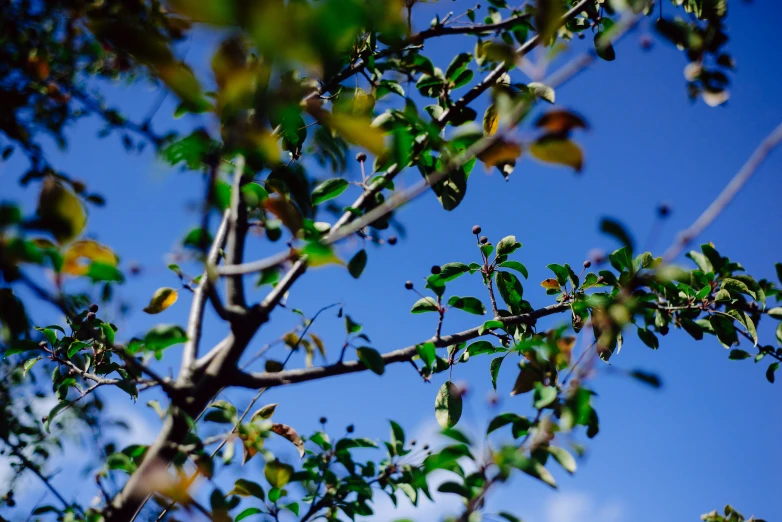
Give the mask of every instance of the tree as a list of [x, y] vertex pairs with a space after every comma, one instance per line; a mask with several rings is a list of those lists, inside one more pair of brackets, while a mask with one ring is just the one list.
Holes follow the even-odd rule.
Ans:
[[[614, 43], [645, 20], [652, 20], [660, 37], [685, 51], [688, 96], [714, 106], [725, 103], [733, 62], [726, 50], [726, 1], [688, 0], [663, 9], [646, 0], [539, 0], [517, 8], [502, 0], [435, 18], [426, 30], [412, 29], [417, 1], [375, 2], [352, 0], [239, 2], [227, 1], [46, 2], [41, 5], [20, 0], [7, 3], [3, 12], [2, 79], [4, 160], [19, 148], [30, 162], [21, 180], [39, 192], [34, 213], [9, 200], [0, 206], [0, 316], [4, 348], [0, 435], [18, 474], [33, 473], [54, 497], [32, 511], [40, 519], [107, 521], [203, 516], [213, 520], [350, 519], [371, 515], [377, 490], [413, 501], [433, 493], [430, 475], [443, 470], [451, 477], [436, 488], [464, 499], [460, 521], [479, 520], [487, 507], [485, 496], [519, 471], [555, 488], [552, 466], [574, 473], [577, 460], [563, 444], [563, 434], [597, 436], [600, 426], [589, 381], [591, 360], [615, 358], [626, 336], [635, 336], [655, 350], [672, 328], [730, 349], [729, 358], [769, 362], [765, 376], [773, 384], [782, 352], [757, 335], [760, 320], [782, 320], [778, 282], [753, 277], [709, 242], [679, 258], [733, 198], [782, 138], [782, 125], [768, 136], [711, 206], [660, 257], [640, 250], [621, 222], [605, 218], [600, 229], [622, 245], [614, 252], [585, 261], [582, 267], [553, 263], [541, 285], [552, 298], [547, 305], [526, 301], [523, 282], [530, 275], [519, 259], [521, 244], [511, 232], [494, 243], [475, 225], [475, 261], [435, 265], [422, 285], [404, 284], [415, 295], [410, 313], [432, 316], [434, 336], [392, 351], [369, 340], [355, 311], [326, 299], [314, 313], [298, 311], [301, 323], [253, 356], [252, 344], [281, 308], [290, 308], [287, 297], [308, 269], [329, 264], [360, 278], [370, 258], [365, 244], [395, 245], [404, 216], [399, 207], [431, 190], [447, 212], [460, 206], [476, 162], [510, 179], [522, 154], [581, 172], [585, 156], [573, 137], [588, 126], [582, 115], [554, 105], [555, 89], [597, 60], [615, 60]], [[151, 143], [169, 164], [202, 174], [201, 224], [183, 237], [189, 256], [169, 268], [180, 286], [159, 288], [143, 312], [161, 314], [187, 292], [191, 302], [186, 326], [162, 324], [135, 338], [116, 327], [115, 291], [134, 271], [122, 270], [113, 249], [88, 237], [88, 205], [103, 205], [103, 198], [53, 165], [45, 151], [48, 138], [65, 147], [68, 125], [85, 116], [97, 117], [132, 150]], [[275, 417], [276, 404], [257, 404], [267, 389], [361, 372], [380, 374], [396, 363], [410, 364], [423, 380], [438, 383], [433, 412], [449, 444], [417, 454], [396, 421], [382, 446], [349, 428], [339, 439], [322, 429], [305, 437]], [[492, 444], [479, 448], [459, 424], [466, 390], [453, 379], [454, 368], [490, 356], [490, 380], [496, 390], [500, 367], [517, 364], [514, 411], [495, 415], [485, 432]], [[139, 123], [107, 105], [102, 94], [108, 78], [159, 83], [178, 99], [177, 115], [201, 115], [208, 125], [158, 135], [149, 115]], [[91, 455], [98, 505], [66, 499], [50, 482], [46, 463], [61, 442], [53, 433], [87, 435], [101, 450]], [[156, 397], [146, 402], [160, 414], [162, 428], [152, 445], [105, 445], [108, 413], [102, 389], [118, 389], [135, 401], [142, 393]], [[216, 43], [209, 72], [186, 65], [176, 44], [190, 38]], [[321, 315], [336, 312], [346, 326], [343, 346], [327, 348], [313, 329]], [[549, 55], [530, 63], [528, 55], [539, 46], [553, 51], [569, 42], [583, 53], [546, 77]], [[428, 41], [455, 36], [461, 43], [444, 70], [426, 56]], [[294, 465], [265, 447], [265, 440], [279, 435], [293, 444], [302, 459]], [[485, 288], [485, 299], [450, 293], [456, 278], [470, 278]], [[446, 332], [443, 319], [463, 313], [481, 316], [460, 331]], [[40, 301], [53, 305], [64, 318], [60, 325], [37, 321]], [[258, 391], [247, 405], [232, 404], [222, 392], [236, 387]], [[251, 260], [246, 252], [260, 242], [280, 244], [275, 255]], [[205, 328], [224, 328], [225, 338], [211, 347], [201, 346]], [[57, 400], [42, 420], [36, 413], [36, 394]], [[242, 474], [242, 466], [262, 459], [264, 480]], [[344, 174], [354, 151], [363, 177], [351, 182]], [[658, 376], [636, 369], [627, 375], [657, 388]], [[417, 169], [423, 179], [403, 189], [400, 174]], [[729, 505], [723, 517], [713, 511], [704, 520], [742, 520]], [[350, 237], [365, 245], [346, 256], [339, 244]], [[181, 352], [177, 375], [167, 373], [175, 345]], [[266, 357], [264, 372], [252, 366], [276, 346], [285, 354]], [[246, 287], [251, 276], [266, 294], [259, 298]], [[472, 105], [485, 97], [490, 99], [481, 119]], [[578, 336], [589, 339], [578, 357], [572, 356]], [[209, 436], [198, 435], [203, 425], [224, 428]], [[204, 320], [208, 307], [220, 318], [216, 326]], [[9, 509], [14, 505], [13, 482], [4, 499]], [[225, 468], [237, 468], [240, 478], [227, 480]], [[517, 515], [499, 512], [498, 517], [513, 522]], [[369, 459], [355, 450], [374, 447]], [[782, 285], [782, 263], [775, 266]], [[782, 322], [775, 335], [782, 344]]]

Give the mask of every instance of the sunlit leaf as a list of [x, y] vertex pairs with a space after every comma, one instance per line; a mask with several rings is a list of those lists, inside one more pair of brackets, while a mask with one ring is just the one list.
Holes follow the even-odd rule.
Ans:
[[168, 308], [176, 302], [178, 298], [178, 291], [169, 287], [158, 288], [153, 295], [148, 304], [143, 310], [145, 312], [149, 314], [156, 314], [160, 313]]

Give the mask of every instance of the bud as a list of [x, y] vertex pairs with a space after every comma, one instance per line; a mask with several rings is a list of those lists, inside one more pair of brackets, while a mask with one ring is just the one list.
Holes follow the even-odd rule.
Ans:
[[475, 224], [472, 228], [472, 233], [476, 235], [478, 235], [480, 234], [482, 230], [480, 226], [476, 225]]

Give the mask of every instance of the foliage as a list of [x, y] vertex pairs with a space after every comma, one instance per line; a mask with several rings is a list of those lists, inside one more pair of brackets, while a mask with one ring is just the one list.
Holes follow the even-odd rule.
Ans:
[[[605, 362], [618, 354], [627, 334], [656, 350], [673, 328], [729, 349], [729, 359], [768, 363], [764, 377], [773, 384], [782, 352], [757, 335], [761, 320], [782, 320], [780, 282], [755, 278], [708, 243], [688, 253], [688, 267], [637, 249], [620, 222], [606, 219], [600, 228], [623, 245], [604, 259], [548, 265], [552, 276], [540, 283], [552, 299], [542, 306], [524, 299], [528, 274], [516, 235], [492, 242], [475, 226], [475, 260], [433, 266], [420, 292], [411, 281], [405, 286], [416, 294], [410, 313], [432, 315], [436, 335], [408, 348], [382, 353], [340, 304], [337, 315], [345, 323], [345, 340], [336, 357], [311, 327], [330, 304], [311, 316], [293, 308], [301, 323], [265, 349], [285, 346], [286, 356], [266, 359], [263, 373], [250, 369], [266, 352], [248, 356], [248, 344], [309, 266], [342, 265], [358, 280], [370, 261], [366, 242], [392, 246], [403, 229], [394, 210], [430, 188], [446, 212], [463, 202], [477, 161], [509, 178], [526, 153], [537, 161], [582, 172], [585, 154], [574, 138], [589, 125], [577, 112], [556, 106], [556, 80], [520, 82], [516, 68], [533, 48], [572, 45], [592, 32], [583, 67], [594, 59], [615, 60], [615, 42], [655, 7], [648, 0], [539, 0], [517, 8], [499, 0], [466, 11], [467, 26], [449, 13], [414, 33], [411, 16], [417, 1], [393, 2], [350, 0], [241, 2], [237, 1], [31, 2], [11, 1], [0, 15], [0, 94], [3, 161], [20, 148], [30, 163], [20, 182], [39, 188], [34, 212], [11, 200], [0, 203], [0, 332], [3, 354], [0, 388], [0, 439], [7, 446], [16, 475], [33, 472], [58, 501], [34, 508], [35, 518], [74, 521], [131, 521], [138, 510], [153, 519], [175, 510], [198, 511], [214, 520], [277, 519], [283, 513], [305, 520], [343, 520], [370, 515], [380, 490], [392, 500], [432, 498], [432, 473], [448, 475], [436, 490], [463, 498], [462, 521], [477, 519], [489, 491], [519, 472], [556, 488], [552, 467], [575, 473], [582, 447], [565, 434], [598, 435], [599, 425], [585, 363], [594, 353]], [[103, 198], [50, 163], [41, 144], [46, 135], [65, 148], [67, 127], [86, 115], [96, 116], [133, 151], [150, 142], [168, 164], [201, 173], [205, 189], [202, 224], [182, 234], [183, 260], [199, 267], [196, 276], [171, 263], [174, 286], [159, 288], [143, 310], [156, 315], [175, 305], [181, 293], [193, 294], [188, 325], [160, 324], [137, 338], [120, 331], [111, 305], [122, 299], [114, 294], [134, 272], [109, 247], [90, 238], [90, 205], [103, 205]], [[277, 420], [287, 414], [285, 405], [269, 404], [249, 413], [267, 388], [361, 371], [383, 375], [387, 365], [410, 362], [425, 381], [448, 375], [432, 398], [445, 445], [419, 448], [395, 421], [382, 444], [355, 434], [351, 425], [341, 437], [325, 428], [304, 436]], [[732, 60], [725, 50], [726, 1], [678, 0], [656, 24], [660, 36], [685, 51], [688, 95], [716, 106], [726, 101]], [[516, 365], [514, 410], [496, 415], [485, 428], [488, 442], [472, 440], [459, 426], [465, 390], [452, 380], [462, 365], [479, 356], [490, 356], [490, 381], [496, 390], [501, 366]], [[100, 95], [108, 79], [155, 82], [178, 98], [177, 115], [201, 114], [215, 125], [179, 133], [154, 133], [150, 115], [137, 124], [106, 105]], [[88, 506], [61, 497], [48, 481], [47, 462], [62, 444], [59, 435], [85, 432], [99, 449], [89, 466], [101, 497]], [[168, 403], [147, 402], [165, 421], [155, 444], [118, 447], [104, 431], [117, 423], [99, 397], [101, 387], [116, 387], [135, 401], [145, 390], [157, 390]], [[209, 72], [194, 70], [181, 59], [177, 42], [200, 36], [195, 27], [207, 23], [218, 37]], [[437, 67], [425, 53], [425, 40], [460, 34], [473, 46]], [[211, 350], [199, 350], [207, 301], [232, 332]], [[254, 240], [286, 243], [275, 256], [245, 263], [245, 243]], [[244, 412], [217, 395], [228, 386], [260, 390]], [[158, 364], [167, 349], [182, 344], [182, 367], [176, 377], [165, 377]], [[275, 435], [291, 442], [301, 460], [287, 463], [264, 444]], [[220, 475], [228, 468], [240, 469], [252, 459], [263, 461], [263, 479], [245, 473], [230, 485]], [[51, 303], [66, 318], [61, 325], [39, 325], [35, 303]], [[449, 282], [471, 276], [485, 297], [449, 294]], [[442, 332], [443, 318], [452, 312], [474, 327], [450, 335]], [[256, 305], [247, 304], [247, 274], [257, 274], [256, 286], [268, 294]], [[357, 148], [362, 178], [353, 182], [345, 174], [350, 147]], [[424, 179], [407, 190], [395, 187], [396, 178], [409, 167]], [[345, 262], [332, 245], [349, 236], [361, 245]], [[639, 369], [627, 375], [659, 388], [661, 378]], [[491, 101], [481, 117], [469, 104], [489, 90]], [[729, 507], [702, 520], [743, 520]], [[34, 404], [51, 397], [55, 404], [43, 418], [36, 417]], [[578, 358], [572, 355], [578, 334], [594, 339]], [[561, 313], [569, 323], [553, 327], [537, 321]], [[306, 367], [289, 369], [290, 356], [302, 349]], [[218, 435], [199, 435], [201, 426], [221, 425]], [[2, 500], [13, 509], [15, 480]], [[675, 255], [695, 238], [686, 236], [674, 248]], [[782, 321], [775, 327], [777, 344], [782, 346]], [[23, 302], [21, 287], [36, 297]]]

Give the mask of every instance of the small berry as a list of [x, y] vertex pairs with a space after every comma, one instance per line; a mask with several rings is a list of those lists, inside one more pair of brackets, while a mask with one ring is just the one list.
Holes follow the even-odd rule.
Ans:
[[42, 341], [39, 342], [39, 347], [44, 348], [48, 347], [47, 346], [47, 342], [42, 340]]
[[436, 265], [433, 265], [431, 269], [431, 273], [434, 275], [440, 274], [441, 273], [441, 269], [440, 266]]
[[362, 152], [359, 152], [356, 156], [356, 160], [361, 163], [365, 162], [367, 158], [367, 157], [366, 153]]
[[410, 441], [410, 445], [413, 446], [415, 446], [417, 443], [418, 442], [414, 439]]
[[327, 422], [327, 418], [325, 417], [320, 417], [319, 421], [321, 424], [325, 424]]
[[479, 241], [481, 244], [485, 244], [488, 243], [488, 238], [485, 236], [481, 236], [479, 240]]
[[583, 267], [586, 268], [590, 268], [592, 263], [591, 262], [590, 260], [586, 260], [585, 262], [584, 260]]
[[412, 281], [406, 281], [405, 286], [406, 289], [408, 290], [412, 290], [414, 285], [413, 285]]
[[639, 42], [642, 49], [645, 50], [651, 49], [653, 46], [653, 40], [650, 36], [646, 35], [645, 35], [640, 38]]
[[476, 225], [472, 227], [472, 233], [476, 235], [478, 235], [480, 234], [482, 230], [480, 226]]
[[354, 429], [354, 425], [350, 424], [352, 425], [347, 426], [346, 430], [348, 434], [349, 433], [353, 433], [355, 428]]
[[671, 209], [669, 205], [664, 203], [660, 205], [659, 205], [657, 209], [658, 215], [663, 218], [669, 216], [671, 211]]
[[89, 308], [89, 311], [96, 314], [99, 309], [98, 305], [96, 304], [91, 304]]
[[89, 322], [95, 319], [96, 314], [93, 312], [88, 312], [85, 319]]
[[425, 451], [429, 449], [429, 445], [427, 444], [423, 446], [423, 450]]
[[393, 246], [394, 245], [396, 244], [398, 240], [396, 236], [390, 236], [387, 240], [388, 244]]

